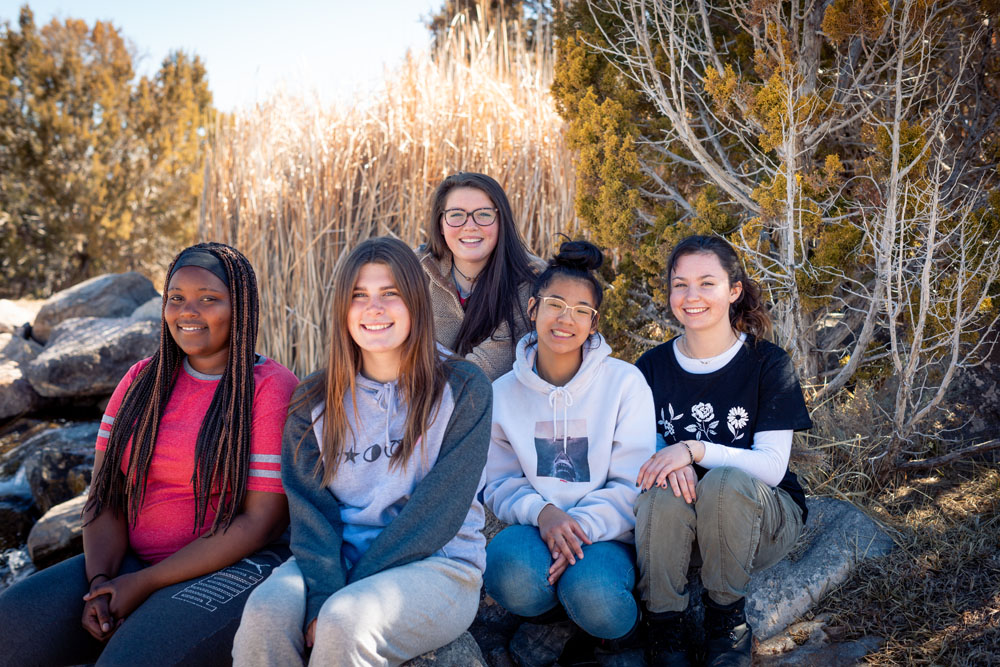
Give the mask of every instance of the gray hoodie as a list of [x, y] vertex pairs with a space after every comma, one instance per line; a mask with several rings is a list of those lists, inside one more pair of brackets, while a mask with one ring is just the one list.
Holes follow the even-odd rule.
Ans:
[[[402, 437], [406, 413], [394, 383], [383, 385], [358, 377], [359, 427], [354, 420], [350, 396], [346, 397], [348, 415], [357, 436], [345, 447], [333, 483], [324, 487], [315, 471], [320, 458], [319, 435], [322, 431], [322, 418], [314, 425], [316, 406], [301, 406], [288, 417], [283, 438], [282, 480], [288, 498], [291, 521], [291, 549], [304, 576], [307, 590], [306, 628], [329, 596], [347, 584], [386, 569], [434, 555], [463, 560], [481, 569], [485, 568], [485, 539], [482, 534], [483, 508], [476, 498], [488, 449], [492, 398], [491, 386], [482, 371], [468, 361], [448, 361], [449, 378], [439, 411], [426, 437], [404, 468], [388, 469], [389, 457]], [[304, 380], [292, 402], [316, 379], [319, 373]]]

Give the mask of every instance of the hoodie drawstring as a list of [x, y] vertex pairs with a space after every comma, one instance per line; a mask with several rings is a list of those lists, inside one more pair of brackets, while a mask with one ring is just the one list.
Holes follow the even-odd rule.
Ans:
[[565, 453], [567, 449], [568, 433], [568, 408], [573, 405], [573, 399], [572, 394], [563, 387], [559, 386], [554, 388], [549, 394], [548, 399], [553, 411], [552, 421], [553, 433], [555, 439], [557, 420], [557, 411], [556, 406], [559, 397], [562, 397], [564, 409], [563, 418], [563, 449]]
[[384, 449], [386, 456], [390, 456], [390, 436], [389, 432], [391, 417], [391, 409], [394, 403], [394, 384], [389, 383], [382, 386], [376, 393], [376, 401], [379, 407], [385, 411], [384, 442]]

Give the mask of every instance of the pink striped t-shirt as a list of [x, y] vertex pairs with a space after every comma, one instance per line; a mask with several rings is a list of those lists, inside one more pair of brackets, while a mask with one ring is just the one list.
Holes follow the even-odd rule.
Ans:
[[[186, 361], [179, 372], [158, 429], [154, 453], [150, 464], [144, 501], [135, 525], [129, 525], [129, 546], [144, 561], [156, 563], [171, 555], [210, 528], [216, 514], [217, 496], [210, 501], [203, 526], [194, 533], [195, 503], [192, 482], [194, 472], [197, 435], [221, 377], [202, 374], [190, 367]], [[277, 362], [261, 357], [254, 369], [255, 388], [252, 415], [251, 450], [247, 490], [283, 493], [280, 475], [281, 440], [289, 402], [298, 381], [293, 373]], [[128, 388], [150, 359], [144, 359], [133, 366], [117, 386], [106, 409], [96, 443], [97, 450], [105, 451], [115, 417]], [[122, 460], [122, 472], [126, 474], [131, 447], [130, 441]]]

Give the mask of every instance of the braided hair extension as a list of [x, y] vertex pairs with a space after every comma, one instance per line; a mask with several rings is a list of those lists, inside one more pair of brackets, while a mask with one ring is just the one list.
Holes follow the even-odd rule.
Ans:
[[[198, 432], [192, 485], [196, 503], [193, 533], [197, 533], [204, 522], [213, 492], [219, 494], [217, 512], [209, 534], [214, 534], [221, 525], [226, 530], [244, 503], [248, 482], [254, 385], [255, 348], [258, 324], [258, 295], [256, 279], [252, 266], [243, 254], [227, 245], [216, 243], [203, 243], [191, 247], [207, 251], [219, 259], [228, 277], [231, 314], [228, 362]], [[117, 517], [122, 511], [131, 524], [135, 524], [143, 504], [149, 468], [155, 448], [157, 431], [184, 357], [183, 352], [174, 340], [162, 316], [159, 348], [128, 389], [112, 426], [103, 466], [93, 481], [93, 488], [84, 511], [95, 517], [109, 507]], [[168, 285], [179, 256], [170, 264], [164, 286], [162, 311], [166, 304]], [[122, 461], [130, 443], [132, 447], [126, 474], [121, 472]]]

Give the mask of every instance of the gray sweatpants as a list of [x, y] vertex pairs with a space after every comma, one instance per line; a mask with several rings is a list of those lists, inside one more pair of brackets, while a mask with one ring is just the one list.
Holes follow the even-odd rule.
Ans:
[[637, 561], [640, 575], [638, 588], [648, 610], [655, 613], [686, 610], [688, 604], [687, 577], [692, 555], [700, 556], [702, 584], [716, 603], [726, 605], [744, 597], [752, 573], [772, 566], [782, 559], [794, 545], [803, 527], [801, 510], [788, 493], [781, 489], [772, 488], [741, 470], [730, 467], [720, 467], [709, 471], [696, 485], [696, 501], [691, 505], [668, 489], [654, 487], [640, 495], [635, 505]]
[[[428, 558], [381, 572], [350, 584], [331, 596], [320, 609], [309, 664], [327, 666], [349, 666], [396, 665], [455, 640], [471, 625], [478, 608], [482, 574], [478, 568], [460, 561], [433, 556]], [[276, 570], [248, 599], [233, 645], [234, 664], [240, 666], [304, 665], [305, 582], [294, 556]]]

